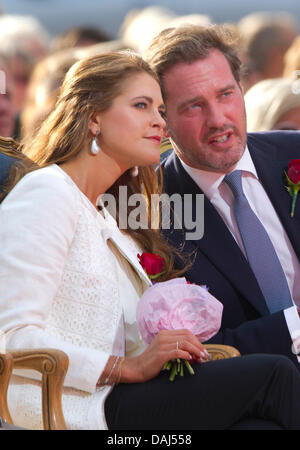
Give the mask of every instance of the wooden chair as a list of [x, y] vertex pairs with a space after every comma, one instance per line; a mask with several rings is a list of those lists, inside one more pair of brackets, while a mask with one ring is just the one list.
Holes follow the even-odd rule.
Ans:
[[[62, 394], [64, 379], [68, 369], [68, 357], [64, 352], [54, 349], [43, 349], [25, 350], [10, 351], [0, 354], [0, 418], [9, 424], [13, 424], [9, 411], [7, 400], [7, 394], [9, 383], [13, 369], [25, 369], [36, 370], [42, 374], [42, 382], [41, 386], [42, 392], [42, 405], [43, 425], [45, 430], [67, 430], [62, 408]], [[212, 360], [222, 359], [240, 356], [240, 353], [234, 348], [229, 346], [209, 344], [205, 346]]]
[[41, 349], [29, 350], [24, 349], [16, 351], [10, 351], [0, 354], [0, 417], [9, 424], [13, 424], [8, 407], [7, 400], [7, 392], [13, 368], [14, 369], [25, 369], [36, 370], [42, 374], [42, 381], [41, 385], [42, 393], [42, 406], [43, 426], [45, 430], [66, 430], [66, 425], [62, 409], [62, 392], [65, 375], [66, 375], [69, 363], [67, 355], [62, 351], [54, 349]]

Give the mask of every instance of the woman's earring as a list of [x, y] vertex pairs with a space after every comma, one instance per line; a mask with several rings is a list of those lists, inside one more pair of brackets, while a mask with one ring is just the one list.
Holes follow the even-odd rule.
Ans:
[[131, 169], [130, 174], [131, 172], [131, 176], [135, 177], [138, 176], [139, 170], [138, 166], [135, 166]]
[[98, 136], [100, 133], [101, 132], [97, 131], [95, 136], [92, 141], [91, 148], [91, 152], [93, 155], [97, 155], [99, 153], [100, 149], [100, 148], [97, 141]]

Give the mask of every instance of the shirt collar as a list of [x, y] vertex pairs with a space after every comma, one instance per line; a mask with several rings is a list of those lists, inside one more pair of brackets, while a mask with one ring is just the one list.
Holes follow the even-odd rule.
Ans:
[[[200, 188], [207, 197], [211, 199], [218, 190], [220, 185], [226, 175], [218, 172], [211, 172], [199, 169], [194, 168], [189, 166], [185, 163], [179, 158], [181, 163], [183, 167], [190, 176]], [[257, 173], [248, 148], [246, 144], [245, 150], [241, 158], [238, 162], [234, 169], [235, 170], [240, 170], [245, 171], [249, 173], [257, 179]]]

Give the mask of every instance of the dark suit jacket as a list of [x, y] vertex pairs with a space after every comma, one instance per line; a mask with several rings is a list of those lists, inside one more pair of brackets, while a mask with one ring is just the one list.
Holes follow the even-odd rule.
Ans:
[[[205, 196], [204, 209], [204, 236], [198, 241], [189, 240], [184, 242], [184, 233], [180, 230], [173, 229], [165, 232], [167, 238], [177, 249], [184, 243], [184, 251], [188, 254], [195, 252], [195, 260], [191, 269], [186, 273], [186, 277], [189, 281], [208, 286], [211, 294], [220, 300], [224, 306], [222, 323], [220, 332], [208, 342], [231, 345], [238, 348], [242, 354], [253, 353], [277, 353], [286, 355], [296, 362], [296, 358], [291, 351], [292, 342], [287, 327], [283, 311], [270, 315], [260, 289], [248, 263], [223, 221], [209, 200]], [[300, 193], [294, 217], [290, 217], [291, 198], [285, 187], [285, 180], [284, 173], [290, 160], [300, 158], [300, 132], [268, 132], [248, 134], [248, 147], [259, 177], [272, 203], [280, 218], [298, 258], [300, 257]], [[163, 168], [165, 191], [170, 195], [174, 193], [184, 194], [188, 193], [193, 194], [202, 193], [200, 189], [185, 171], [174, 152], [162, 164]]]

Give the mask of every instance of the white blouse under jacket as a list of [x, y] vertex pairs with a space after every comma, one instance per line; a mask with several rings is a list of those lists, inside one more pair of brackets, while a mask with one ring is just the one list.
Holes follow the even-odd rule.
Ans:
[[[69, 356], [69, 368], [65, 379], [63, 395], [63, 409], [68, 429], [103, 429], [107, 427], [104, 415], [104, 401], [111, 388], [107, 386], [96, 392], [96, 383], [107, 362], [109, 355], [138, 354], [145, 348], [136, 326], [136, 305], [145, 288], [151, 284], [138, 262], [137, 254], [140, 250], [131, 239], [119, 230], [113, 218], [105, 211], [103, 215], [98, 212], [66, 173], [55, 164], [26, 175], [9, 194], [0, 206], [0, 332], [5, 332], [6, 349], [50, 347], [63, 350]], [[27, 428], [42, 428], [41, 415], [41, 394], [39, 373], [17, 371], [9, 390], [9, 407], [15, 424]]]

